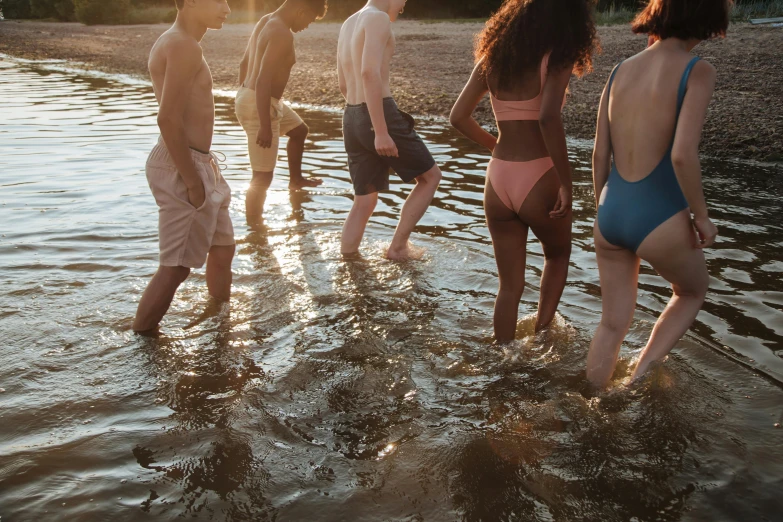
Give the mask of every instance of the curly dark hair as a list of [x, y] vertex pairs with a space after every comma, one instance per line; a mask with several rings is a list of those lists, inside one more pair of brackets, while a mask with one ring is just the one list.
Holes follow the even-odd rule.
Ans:
[[505, 0], [497, 12], [492, 16], [476, 39], [475, 56], [477, 62], [484, 58], [483, 71], [484, 78], [497, 78], [499, 88], [511, 88], [518, 82], [521, 72], [536, 69], [546, 54], [550, 51], [549, 69], [567, 68], [574, 63], [574, 72], [580, 77], [592, 71], [592, 57], [599, 47], [593, 15], [594, 0]]
[[729, 24], [729, 16], [733, 2], [729, 0], [650, 0], [647, 6], [634, 20], [632, 26], [632, 32], [646, 34], [662, 39], [674, 37], [684, 40], [692, 39], [705, 40], [715, 37], [724, 37]]

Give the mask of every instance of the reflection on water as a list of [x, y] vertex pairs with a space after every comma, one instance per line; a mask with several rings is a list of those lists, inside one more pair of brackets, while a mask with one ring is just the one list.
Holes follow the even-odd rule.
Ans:
[[[289, 197], [286, 180], [277, 179], [268, 199], [266, 229], [252, 234], [242, 225], [243, 197], [251, 176], [242, 133], [227, 99], [220, 103], [215, 148], [227, 153], [238, 244], [234, 298], [230, 306], [208, 304], [202, 270], [183, 286], [165, 323], [165, 336], [152, 340], [129, 333], [134, 307], [157, 262], [156, 209], [142, 170], [156, 136], [154, 97], [148, 87], [0, 60], [0, 89], [4, 116], [0, 124], [0, 268], [5, 275], [0, 292], [0, 327], [6, 349], [0, 352], [0, 515], [12, 520], [127, 520], [188, 518], [222, 520], [765, 520], [778, 513], [783, 467], [782, 390], [707, 347], [722, 346], [756, 368], [783, 378], [783, 300], [779, 173], [761, 167], [707, 163], [707, 194], [724, 238], [708, 255], [713, 289], [693, 334], [682, 340], [670, 361], [638, 387], [595, 398], [584, 392], [583, 365], [600, 306], [597, 272], [591, 245], [592, 202], [587, 150], [575, 150], [572, 160], [577, 169], [575, 246], [570, 279], [556, 329], [534, 337], [531, 317], [520, 322], [520, 342], [502, 350], [491, 345], [491, 309], [497, 282], [480, 203], [487, 156], [438, 124], [423, 122], [421, 131], [444, 169], [444, 183], [415, 240], [428, 251], [423, 262], [396, 265], [381, 258], [407, 191], [398, 183], [381, 198], [362, 259], [344, 263], [339, 256], [339, 230], [352, 200], [337, 114], [304, 111], [313, 133], [304, 168], [326, 180], [323, 188]], [[640, 279], [640, 311], [624, 349], [623, 372], [640, 350], [669, 292], [648, 268]], [[532, 314], [543, 260], [539, 245], [530, 243], [529, 287], [522, 309]]]

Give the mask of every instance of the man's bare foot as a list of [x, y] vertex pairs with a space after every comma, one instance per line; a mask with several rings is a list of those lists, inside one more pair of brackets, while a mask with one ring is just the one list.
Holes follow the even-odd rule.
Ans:
[[412, 243], [408, 242], [407, 245], [401, 248], [394, 248], [390, 246], [386, 253], [386, 258], [393, 261], [420, 260], [426, 251], [424, 249], [415, 247]]
[[323, 180], [319, 178], [312, 178], [304, 179], [306, 178], [301, 178], [297, 180], [291, 180], [289, 184], [289, 190], [298, 190], [304, 188], [308, 188], [317, 187], [323, 184]]

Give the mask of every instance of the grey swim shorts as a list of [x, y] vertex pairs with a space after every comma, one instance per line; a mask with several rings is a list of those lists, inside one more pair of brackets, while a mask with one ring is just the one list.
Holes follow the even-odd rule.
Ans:
[[389, 133], [398, 148], [399, 157], [385, 157], [378, 154], [375, 148], [375, 135], [367, 105], [346, 105], [343, 121], [343, 129], [345, 146], [348, 157], [349, 169], [356, 195], [367, 195], [389, 189], [389, 173], [391, 168], [404, 182], [409, 183], [435, 166], [435, 160], [422, 140], [415, 131], [413, 118], [400, 110], [392, 98], [384, 98], [383, 103], [385, 117]]

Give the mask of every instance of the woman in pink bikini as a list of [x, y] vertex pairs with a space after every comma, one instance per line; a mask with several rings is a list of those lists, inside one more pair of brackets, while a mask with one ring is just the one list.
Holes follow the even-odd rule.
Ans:
[[[484, 203], [488, 226], [492, 237], [499, 274], [500, 287], [495, 305], [494, 324], [496, 340], [501, 343], [511, 342], [515, 337], [519, 303], [524, 290], [528, 228], [541, 241], [545, 257], [536, 327], [537, 332], [548, 326], [554, 318], [566, 281], [571, 251], [572, 197], [571, 174], [561, 113], [572, 72], [580, 76], [590, 71], [597, 42], [590, 0], [506, 0], [477, 38], [476, 67], [451, 113], [451, 123], [468, 138], [493, 152], [488, 169]], [[500, 134], [497, 138], [483, 129], [472, 116], [477, 105], [489, 91]]]

